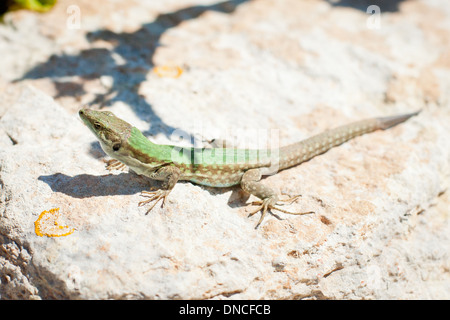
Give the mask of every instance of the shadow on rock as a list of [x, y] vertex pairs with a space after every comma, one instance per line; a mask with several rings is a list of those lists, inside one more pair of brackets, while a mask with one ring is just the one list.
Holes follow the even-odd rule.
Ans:
[[77, 198], [95, 197], [117, 195], [130, 195], [139, 193], [144, 190], [148, 190], [152, 186], [156, 186], [156, 182], [136, 175], [132, 173], [125, 173], [95, 176], [87, 174], [82, 174], [71, 177], [61, 173], [44, 176], [41, 176], [37, 179], [44, 182], [49, 185], [53, 192], [58, 192]]
[[[250, 0], [229, 0], [210, 5], [200, 5], [187, 7], [171, 13], [160, 14], [154, 21], [144, 24], [136, 32], [115, 32], [105, 29], [87, 33], [87, 40], [92, 43], [108, 42], [112, 45], [112, 49], [96, 48], [87, 49], [73, 55], [67, 54], [54, 55], [47, 61], [33, 68], [15, 82], [27, 79], [51, 78], [55, 83], [56, 97], [62, 97], [75, 94], [82, 95], [86, 93], [85, 88], [71, 81], [69, 77], [74, 77], [89, 80], [107, 76], [112, 79], [112, 84], [108, 87], [107, 92], [97, 94], [87, 105], [97, 105], [101, 108], [119, 101], [123, 102], [131, 107], [138, 117], [151, 124], [150, 129], [143, 133], [147, 135], [162, 133], [168, 137], [176, 128], [166, 124], [154, 111], [150, 103], [145, 98], [138, 94], [140, 85], [147, 80], [147, 75], [154, 66], [153, 56], [156, 50], [160, 45], [159, 40], [166, 31], [185, 21], [197, 18], [207, 11], [215, 11], [229, 14], [235, 11], [239, 5]], [[121, 58], [122, 62], [118, 63], [117, 57]]]

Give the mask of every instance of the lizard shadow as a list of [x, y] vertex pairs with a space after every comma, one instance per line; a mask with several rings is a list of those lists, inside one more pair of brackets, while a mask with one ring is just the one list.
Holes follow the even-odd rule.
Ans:
[[[250, 194], [248, 194], [242, 190], [239, 186], [225, 187], [217, 188], [204, 186], [200, 186], [204, 189], [209, 193], [214, 196], [214, 195], [223, 194], [228, 192], [231, 191], [230, 197], [228, 198], [227, 205], [232, 208], [241, 207], [245, 206], [247, 201], [250, 197]], [[189, 183], [191, 182], [187, 182], [185, 183]]]
[[139, 193], [143, 190], [148, 190], [149, 186], [152, 187], [152, 180], [130, 173], [110, 174], [97, 176], [88, 174], [82, 174], [74, 176], [69, 176], [62, 173], [54, 173], [56, 174], [38, 176], [38, 180], [45, 182], [49, 185], [53, 192], [59, 192], [75, 198], [82, 198], [97, 197], [115, 195], [130, 195]]
[[85, 104], [89, 106], [96, 105], [100, 108], [110, 106], [114, 103], [119, 101], [129, 105], [137, 116], [142, 120], [150, 124], [150, 128], [144, 131], [144, 135], [154, 135], [160, 132], [169, 137], [172, 132], [177, 129], [164, 122], [153, 109], [152, 105], [139, 92], [140, 86], [148, 80], [147, 74], [155, 67], [154, 56], [157, 48], [161, 46], [160, 40], [163, 34], [185, 21], [196, 19], [208, 11], [214, 11], [229, 14], [233, 13], [239, 5], [252, 0], [229, 0], [207, 5], [199, 5], [189, 6], [173, 12], [159, 14], [153, 21], [144, 24], [134, 32], [116, 32], [106, 29], [101, 29], [87, 33], [86, 37], [87, 41], [95, 46], [107, 43], [109, 48], [90, 48], [82, 50], [75, 54], [63, 54], [53, 55], [45, 62], [40, 64], [29, 70], [20, 78], [13, 82], [17, 82], [27, 79], [34, 79], [49, 78], [53, 81], [56, 92], [55, 97], [76, 96], [80, 97], [88, 93], [84, 83], [88, 80], [94, 80], [106, 75], [112, 80], [110, 85], [105, 86], [104, 92], [95, 94], [91, 100]]
[[[95, 175], [87, 174], [82, 174], [71, 176], [61, 173], [39, 176], [38, 180], [47, 183], [53, 192], [59, 192], [75, 198], [84, 198], [108, 196], [119, 195], [131, 195], [138, 194], [142, 191], [152, 188], [159, 189], [162, 183], [143, 176], [137, 175], [131, 172], [122, 172], [118, 174]], [[248, 198], [239, 187], [217, 188], [207, 187], [201, 186], [212, 195], [222, 194], [231, 191], [232, 192], [227, 203], [230, 207], [242, 207]], [[179, 183], [191, 183], [187, 181], [179, 181]]]

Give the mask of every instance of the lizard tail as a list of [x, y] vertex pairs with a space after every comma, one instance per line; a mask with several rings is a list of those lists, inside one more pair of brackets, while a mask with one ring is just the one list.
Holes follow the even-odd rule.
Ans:
[[419, 114], [422, 111], [420, 110], [413, 113], [406, 114], [393, 116], [384, 117], [380, 117], [376, 119], [380, 122], [380, 129], [385, 130], [405, 121], [414, 116]]
[[413, 116], [417, 115], [420, 111], [407, 114], [384, 117], [373, 118], [356, 122], [329, 130], [305, 140], [280, 148], [280, 168], [281, 170], [301, 163], [309, 160], [314, 157], [327, 151], [332, 148], [358, 136], [378, 130], [384, 130], [394, 126], [405, 121]]

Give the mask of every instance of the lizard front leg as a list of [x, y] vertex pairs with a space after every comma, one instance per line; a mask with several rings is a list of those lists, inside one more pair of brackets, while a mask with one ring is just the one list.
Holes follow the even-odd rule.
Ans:
[[111, 159], [104, 162], [107, 164], [106, 169], [110, 171], [116, 170], [120, 170], [122, 171], [126, 170], [127, 166], [121, 162], [115, 159]]
[[154, 191], [142, 191], [141, 196], [149, 198], [149, 199], [139, 202], [138, 206], [142, 206], [152, 201], [155, 201], [147, 211], [146, 213], [147, 215], [162, 198], [162, 206], [163, 208], [166, 198], [174, 187], [179, 179], [181, 175], [181, 171], [177, 167], [173, 166], [166, 166], [157, 170], [157, 171], [150, 175], [151, 179], [159, 180], [163, 180], [163, 185], [161, 189]]
[[[298, 213], [286, 211], [275, 206], [280, 200], [274, 190], [268, 187], [260, 182], [262, 176], [259, 169], [251, 169], [245, 172], [241, 180], [241, 186], [243, 190], [261, 199], [262, 200], [252, 203], [259, 205], [257, 209], [249, 214], [249, 217], [260, 211], [262, 211], [261, 217], [255, 227], [255, 230], [260, 225], [267, 213], [271, 209], [277, 210], [288, 214], [299, 215], [308, 214], [314, 212], [302, 212]], [[292, 199], [288, 199], [287, 201], [294, 200], [299, 197], [295, 195]]]

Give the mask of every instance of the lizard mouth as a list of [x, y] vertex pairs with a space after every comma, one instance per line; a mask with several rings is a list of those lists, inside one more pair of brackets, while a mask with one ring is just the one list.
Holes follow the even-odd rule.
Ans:
[[87, 124], [86, 121], [88, 121], [88, 117], [87, 114], [89, 114], [89, 109], [80, 109], [78, 113], [82, 121], [86, 124]]
[[104, 126], [100, 123], [100, 122], [96, 116], [98, 112], [98, 111], [82, 108], [84, 109], [80, 109], [78, 113], [81, 119], [86, 126], [99, 138], [100, 138], [100, 130], [101, 132]]

